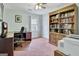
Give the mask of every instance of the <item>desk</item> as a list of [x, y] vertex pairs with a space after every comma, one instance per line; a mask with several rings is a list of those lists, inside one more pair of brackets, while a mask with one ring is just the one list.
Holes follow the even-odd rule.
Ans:
[[27, 32], [26, 34], [26, 38], [25, 41], [29, 40], [30, 42], [32, 39], [32, 33], [31, 32]]
[[7, 54], [9, 56], [13, 56], [14, 47], [13, 44], [13, 37], [9, 37], [7, 38], [0, 38], [0, 54]]
[[[32, 36], [31, 32], [25, 32], [27, 33], [23, 33], [23, 37], [25, 41], [31, 41], [32, 38], [30, 37]], [[14, 33], [14, 38], [16, 34], [20, 34], [18, 33]]]

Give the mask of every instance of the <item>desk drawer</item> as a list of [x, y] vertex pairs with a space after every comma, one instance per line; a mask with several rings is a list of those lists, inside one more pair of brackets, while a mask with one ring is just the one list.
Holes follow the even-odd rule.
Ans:
[[31, 32], [27, 32], [26, 35], [26, 39], [31, 39]]

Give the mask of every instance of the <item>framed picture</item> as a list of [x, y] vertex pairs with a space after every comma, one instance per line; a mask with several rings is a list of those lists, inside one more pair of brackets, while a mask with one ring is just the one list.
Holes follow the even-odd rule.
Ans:
[[21, 23], [22, 21], [22, 16], [20, 15], [15, 15], [15, 22], [17, 23]]

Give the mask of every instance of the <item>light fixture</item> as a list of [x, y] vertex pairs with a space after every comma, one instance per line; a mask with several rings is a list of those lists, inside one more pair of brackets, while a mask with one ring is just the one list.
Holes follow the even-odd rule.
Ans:
[[42, 9], [42, 5], [39, 3], [37, 3], [35, 7], [36, 10], [41, 9]]
[[36, 11], [37, 10], [44, 9], [46, 8], [43, 6], [45, 3], [37, 3], [35, 6]]
[[36, 10], [40, 8], [39, 7], [37, 4], [35, 7]]

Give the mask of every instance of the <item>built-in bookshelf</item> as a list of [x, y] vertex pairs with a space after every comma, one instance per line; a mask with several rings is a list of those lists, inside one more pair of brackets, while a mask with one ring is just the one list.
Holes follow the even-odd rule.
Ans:
[[67, 12], [54, 15], [51, 16], [50, 19], [51, 17], [50, 22], [50, 32], [55, 32], [67, 34], [73, 34], [74, 33], [73, 28], [74, 22], [73, 18], [74, 20], [74, 9], [73, 11], [69, 11]]
[[[62, 34], [64, 35], [65, 33], [65, 35], [74, 34], [76, 30], [75, 31], [76, 27], [75, 29], [76, 25], [77, 14], [76, 16], [77, 12], [77, 8], [76, 4], [71, 4], [73, 5], [67, 6], [65, 7], [53, 12], [49, 13], [49, 43], [52, 39], [52, 42], [54, 40], [55, 41], [55, 39], [56, 35], [53, 39], [53, 37], [52, 38], [50, 37], [55, 35], [52, 35], [54, 34], [57, 34], [58, 32], [59, 36]], [[51, 33], [52, 33], [54, 33], [52, 34]], [[59, 37], [59, 39], [60, 39], [60, 38]], [[57, 41], [57, 38], [56, 40]], [[57, 43], [57, 42], [56, 42], [56, 43]]]

